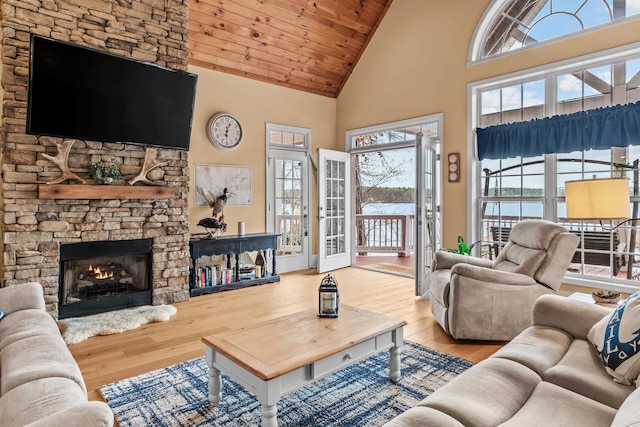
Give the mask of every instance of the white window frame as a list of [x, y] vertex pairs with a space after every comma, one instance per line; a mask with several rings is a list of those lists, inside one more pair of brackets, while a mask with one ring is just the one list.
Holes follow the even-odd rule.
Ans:
[[[273, 155], [279, 152], [297, 152], [303, 155], [306, 159], [306, 169], [309, 171], [305, 188], [306, 193], [304, 197], [307, 210], [306, 226], [307, 234], [305, 238], [308, 243], [305, 246], [307, 258], [307, 268], [317, 264], [316, 256], [312, 255], [312, 249], [310, 243], [313, 241], [312, 228], [310, 224], [310, 218], [312, 187], [312, 174], [310, 166], [312, 165], [310, 150], [312, 146], [312, 136], [310, 128], [299, 127], [272, 123], [267, 122], [265, 126], [265, 134], [266, 168], [267, 172], [265, 178], [266, 201], [267, 205], [265, 222], [267, 231], [274, 232], [275, 214], [275, 207], [270, 204], [275, 191], [273, 181], [270, 176], [270, 162]], [[299, 146], [271, 143], [270, 136], [272, 131], [287, 133], [294, 133], [304, 135], [304, 146]]]
[[[271, 123], [266, 122], [266, 130], [267, 150], [272, 149], [299, 151], [309, 152], [311, 145], [311, 129], [307, 128]], [[303, 146], [299, 146], [270, 143], [270, 134], [275, 131], [276, 132], [302, 134], [305, 142]]]
[[[467, 168], [469, 172], [467, 176], [467, 205], [469, 213], [467, 217], [467, 234], [471, 236], [471, 241], [477, 241], [482, 238], [480, 226], [482, 172], [477, 154], [475, 131], [480, 116], [479, 105], [480, 96], [482, 92], [528, 81], [545, 79], [547, 87], [545, 99], [545, 110], [547, 116], [554, 115], [556, 106], [555, 97], [556, 92], [557, 76], [578, 69], [591, 68], [632, 59], [637, 59], [640, 55], [640, 42], [549, 64], [518, 72], [474, 82], [468, 84], [468, 97]], [[627, 280], [602, 278], [591, 280], [583, 276], [577, 277], [566, 276], [564, 282], [574, 284], [593, 287], [604, 287], [629, 292], [634, 292], [638, 290], [638, 286], [632, 286]], [[545, 209], [551, 209], [557, 196], [545, 194]]]
[[640, 19], [640, 14], [615, 19], [609, 22], [589, 27], [581, 31], [573, 32], [546, 40], [540, 41], [530, 45], [512, 51], [504, 52], [486, 57], [482, 56], [485, 41], [489, 31], [491, 31], [494, 18], [501, 13], [512, 0], [493, 0], [485, 10], [476, 27], [469, 48], [467, 64], [468, 66], [485, 62], [519, 53], [526, 52], [532, 49], [556, 43], [615, 26]]
[[[345, 131], [345, 151], [353, 155], [363, 153], [389, 150], [401, 148], [413, 148], [417, 147], [417, 141], [415, 140], [388, 143], [372, 146], [356, 147], [353, 141], [356, 136], [388, 131], [398, 129], [423, 125], [427, 123], [437, 123], [438, 129], [438, 135], [434, 138], [438, 140], [441, 144], [444, 139], [444, 117], [443, 113], [429, 115], [355, 129]], [[438, 210], [441, 207], [443, 190], [442, 185], [442, 180], [440, 180], [437, 190], [437, 200]], [[351, 199], [355, 200], [356, 183], [355, 182], [355, 174], [352, 174], [351, 181]], [[442, 222], [439, 220], [439, 224], [435, 231], [436, 240], [439, 244], [442, 234]], [[352, 224], [356, 224], [355, 210], [351, 205]], [[415, 252], [416, 257], [422, 256], [421, 252], [423, 249], [416, 247]], [[352, 265], [355, 265], [355, 251], [352, 251]], [[416, 280], [424, 281], [424, 279], [416, 273]], [[355, 229], [352, 238], [352, 242], [356, 242]], [[445, 150], [442, 145], [441, 153]]]

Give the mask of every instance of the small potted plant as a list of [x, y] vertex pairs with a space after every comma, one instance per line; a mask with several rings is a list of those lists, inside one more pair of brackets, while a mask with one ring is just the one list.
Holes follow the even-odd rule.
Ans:
[[122, 173], [116, 163], [106, 164], [102, 160], [97, 162], [89, 162], [88, 166], [89, 170], [89, 174], [91, 178], [102, 184], [111, 184], [122, 177]]

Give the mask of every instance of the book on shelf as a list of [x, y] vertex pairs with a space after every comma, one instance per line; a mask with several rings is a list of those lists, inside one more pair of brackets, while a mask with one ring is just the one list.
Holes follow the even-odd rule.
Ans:
[[197, 268], [197, 282], [196, 284], [198, 288], [204, 288], [208, 287], [215, 286], [219, 283], [216, 266], [202, 266]]

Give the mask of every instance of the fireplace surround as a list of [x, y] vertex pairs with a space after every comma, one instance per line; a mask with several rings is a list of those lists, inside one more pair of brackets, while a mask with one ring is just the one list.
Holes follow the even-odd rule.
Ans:
[[[61, 176], [61, 169], [50, 159], [58, 154], [57, 145], [66, 143], [65, 139], [26, 134], [31, 33], [187, 72], [188, 54], [188, 3], [183, 0], [150, 1], [146, 0], [106, 0], [94, 1], [60, 0], [55, 2], [30, 2], [14, 1], [4, 7], [0, 19], [3, 28], [2, 47], [2, 150], [2, 241], [3, 253], [2, 286], [11, 286], [26, 282], [38, 282], [42, 286], [47, 310], [54, 318], [59, 317], [61, 247], [71, 244], [152, 239], [150, 284], [153, 304], [170, 304], [189, 300], [189, 247], [188, 213], [189, 177], [188, 152], [171, 149], [158, 149], [156, 160], [166, 164], [149, 172], [147, 177], [156, 184], [147, 189], [170, 187], [171, 197], [163, 194], [150, 199], [140, 199], [122, 194], [101, 194], [88, 196], [77, 193], [75, 198], [47, 198], [39, 196], [39, 188]], [[76, 139], [68, 155], [68, 167], [74, 173], [89, 181], [87, 163], [100, 161], [118, 163], [126, 181], [140, 174], [145, 160], [145, 150], [141, 146]], [[141, 190], [140, 182], [132, 187], [121, 181], [115, 188]], [[77, 182], [62, 182], [62, 186], [72, 186]]]

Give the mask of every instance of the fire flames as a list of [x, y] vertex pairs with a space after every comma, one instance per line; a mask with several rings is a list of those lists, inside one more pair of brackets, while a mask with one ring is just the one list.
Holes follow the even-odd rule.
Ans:
[[93, 272], [94, 274], [94, 278], [99, 279], [106, 279], [114, 277], [114, 273], [112, 272], [105, 272], [101, 270], [99, 266], [95, 267], [89, 265], [88, 270]]

